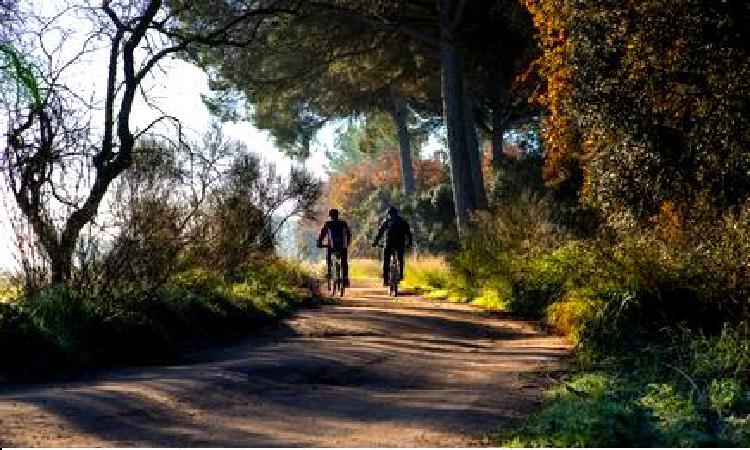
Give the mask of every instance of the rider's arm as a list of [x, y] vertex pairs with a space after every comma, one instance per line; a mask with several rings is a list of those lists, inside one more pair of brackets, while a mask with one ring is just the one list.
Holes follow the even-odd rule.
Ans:
[[328, 229], [328, 224], [326, 221], [326, 223], [322, 228], [318, 237], [317, 241], [317, 245], [318, 247], [322, 247], [323, 245], [323, 241], [327, 233]]
[[377, 246], [382, 236], [386, 229], [387, 225], [387, 221], [384, 221], [381, 225], [379, 229], [375, 239], [373, 243], [373, 246]]

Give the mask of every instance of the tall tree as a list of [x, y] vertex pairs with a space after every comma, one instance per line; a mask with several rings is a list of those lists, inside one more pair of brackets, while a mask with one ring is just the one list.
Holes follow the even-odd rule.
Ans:
[[392, 96], [392, 113], [393, 119], [396, 125], [399, 147], [399, 156], [402, 185], [403, 191], [406, 197], [409, 197], [414, 193], [415, 185], [411, 155], [411, 149], [409, 133], [407, 122], [407, 116], [408, 112], [406, 106], [405, 101], [399, 97], [398, 93], [394, 92]]
[[[49, 259], [53, 282], [65, 282], [70, 278], [73, 267], [72, 256], [82, 230], [94, 217], [111, 184], [131, 165], [134, 147], [138, 139], [151, 131], [156, 124], [173, 118], [162, 116], [142, 130], [133, 130], [131, 119], [133, 107], [146, 78], [153, 75], [159, 63], [171, 55], [193, 50], [202, 45], [240, 45], [252, 37], [235, 35], [234, 28], [239, 22], [263, 25], [265, 20], [289, 11], [271, 4], [249, 6], [240, 14], [199, 28], [188, 34], [175, 29], [177, 15], [189, 10], [196, 2], [166, 2], [162, 0], [150, 0], [133, 4], [104, 0], [100, 7], [91, 8], [84, 4], [70, 8], [92, 19], [93, 31], [83, 41], [84, 48], [77, 52], [62, 48], [77, 40], [60, 39], [58, 51], [46, 53], [50, 63], [33, 84], [47, 86], [31, 99], [10, 95], [2, 97], [9, 129], [7, 143], [3, 150], [6, 174], [17, 205], [29, 223]], [[92, 127], [87, 111], [93, 106], [86, 101], [87, 96], [61, 85], [62, 73], [92, 51], [92, 46], [99, 42], [107, 42], [108, 64], [104, 75], [103, 121], [97, 128]], [[38, 18], [43, 25], [38, 32], [40, 46], [45, 44], [45, 34], [54, 28], [48, 20]], [[53, 61], [56, 56], [72, 53], [76, 55], [69, 61]], [[27, 89], [29, 85], [23, 78], [16, 81]]]
[[[230, 86], [239, 86], [255, 109], [255, 119], [268, 117], [270, 128], [284, 131], [291, 130], [286, 117], [294, 119], [298, 114], [259, 114], [270, 107], [277, 111], [292, 108], [320, 118], [348, 117], [370, 109], [390, 110], [381, 101], [395, 88], [411, 107], [434, 117], [443, 116], [448, 131], [454, 193], [459, 228], [465, 231], [470, 211], [484, 206], [486, 202], [476, 135], [477, 113], [488, 90], [473, 73], [484, 65], [488, 73], [492, 71], [482, 56], [473, 58], [469, 70], [462, 62], [488, 34], [487, 28], [508, 28], [508, 36], [516, 32], [507, 18], [516, 14], [529, 29], [531, 23], [526, 12], [510, 0], [502, 1], [503, 8], [496, 7], [496, 1], [485, 0], [469, 2], [465, 0], [413, 1], [318, 0], [304, 3], [304, 12], [270, 30], [263, 45], [268, 57], [256, 60], [244, 57], [241, 52], [213, 54], [207, 59], [208, 65], [216, 67]], [[502, 60], [513, 64], [522, 51], [499, 49], [509, 55]], [[505, 86], [507, 76], [514, 70], [505, 70], [498, 84]], [[505, 14], [506, 5], [513, 6], [513, 14]], [[490, 51], [480, 49], [483, 55], [498, 49]]]
[[212, 67], [217, 75], [214, 86], [220, 90], [240, 89], [250, 105], [251, 118], [256, 126], [270, 130], [278, 145], [294, 156], [305, 157], [312, 137], [320, 126], [328, 120], [360, 116], [367, 113], [379, 111], [387, 112], [392, 117], [401, 145], [403, 190], [410, 194], [414, 185], [407, 125], [410, 109], [435, 103], [434, 91], [425, 87], [434, 82], [438, 67], [433, 60], [424, 58], [418, 43], [404, 42], [391, 33], [351, 20], [349, 16], [340, 14], [324, 15], [314, 9], [289, 19], [270, 30], [256, 43], [262, 56], [251, 60], [239, 49], [234, 52], [209, 52], [201, 58], [202, 65]]

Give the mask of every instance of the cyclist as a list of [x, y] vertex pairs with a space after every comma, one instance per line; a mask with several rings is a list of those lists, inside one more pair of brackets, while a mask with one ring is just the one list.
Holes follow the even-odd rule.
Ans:
[[[321, 230], [317, 240], [317, 247], [322, 248], [327, 247], [327, 253], [326, 257], [327, 267], [327, 278], [331, 278], [332, 255], [334, 251], [339, 251], [342, 259], [342, 267], [344, 283], [345, 288], [349, 286], [348, 269], [348, 260], [347, 249], [351, 242], [351, 232], [348, 224], [344, 221], [339, 219], [339, 210], [330, 208], [329, 213], [330, 220], [325, 223]], [[326, 246], [322, 245], [325, 238], [328, 241]]]
[[403, 279], [404, 269], [404, 259], [405, 247], [411, 247], [412, 243], [412, 234], [409, 225], [399, 214], [397, 208], [390, 206], [387, 211], [387, 216], [379, 228], [377, 235], [373, 243], [373, 247], [377, 247], [382, 236], [385, 234], [385, 244], [383, 264], [383, 274], [384, 286], [388, 286], [388, 279], [389, 263], [391, 255], [396, 253], [398, 258], [400, 270], [400, 278]]

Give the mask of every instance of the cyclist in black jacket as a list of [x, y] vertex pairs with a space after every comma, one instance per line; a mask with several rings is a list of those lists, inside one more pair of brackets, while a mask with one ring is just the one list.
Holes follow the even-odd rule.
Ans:
[[397, 208], [390, 206], [387, 211], [387, 217], [381, 225], [372, 246], [377, 247], [382, 236], [385, 234], [385, 246], [383, 260], [383, 272], [384, 286], [388, 286], [388, 279], [389, 263], [391, 255], [395, 252], [398, 256], [400, 271], [400, 276], [403, 280], [404, 268], [404, 259], [405, 247], [412, 247], [412, 234], [409, 225], [399, 214]]
[[[330, 208], [329, 213], [330, 220], [325, 223], [321, 230], [317, 240], [317, 247], [322, 248], [327, 247], [327, 253], [326, 257], [327, 267], [327, 277], [331, 278], [331, 266], [332, 264], [331, 257], [334, 251], [339, 251], [342, 259], [342, 267], [344, 282], [344, 286], [349, 287], [348, 268], [348, 260], [347, 249], [351, 242], [351, 232], [348, 224], [344, 221], [339, 219], [339, 210]], [[322, 245], [325, 238], [327, 241], [327, 246]]]

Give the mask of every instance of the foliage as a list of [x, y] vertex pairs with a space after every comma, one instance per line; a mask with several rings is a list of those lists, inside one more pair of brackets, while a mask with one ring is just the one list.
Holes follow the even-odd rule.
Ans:
[[393, 204], [410, 223], [415, 239], [415, 250], [422, 252], [435, 252], [456, 244], [456, 238], [453, 220], [451, 193], [448, 186], [448, 176], [445, 165], [438, 159], [414, 159], [416, 193], [409, 199], [402, 194], [400, 173], [392, 168], [398, 167], [398, 153], [393, 149], [381, 149], [376, 156], [366, 157], [356, 162], [351, 162], [343, 169], [330, 175], [326, 194], [319, 200], [317, 217], [303, 224], [303, 229], [308, 230], [308, 240], [302, 243], [311, 257], [318, 254], [311, 247], [321, 225], [327, 218], [328, 208], [338, 208], [353, 231], [352, 253], [356, 256], [376, 256], [370, 245], [380, 224], [384, 218], [387, 207]]
[[[347, 171], [352, 166], [377, 157], [383, 152], [397, 149], [399, 145], [396, 128], [393, 118], [389, 114], [381, 113], [369, 113], [356, 121], [352, 121], [336, 130], [335, 148], [326, 153], [329, 163], [329, 167], [332, 172], [338, 172]], [[410, 148], [417, 159], [419, 150], [426, 140], [426, 125], [419, 122], [416, 116], [410, 115], [411, 121], [410, 134]]]
[[245, 268], [242, 280], [229, 282], [218, 272], [200, 269], [179, 272], [158, 287], [133, 281], [120, 283], [103, 289], [77, 289], [61, 285], [50, 286], [35, 296], [25, 298], [15, 304], [0, 304], [0, 375], [29, 378], [69, 375], [98, 364], [134, 364], [166, 360], [182, 349], [239, 337], [261, 324], [274, 319], [300, 304], [302, 300], [300, 288], [307, 285], [308, 275], [294, 264], [273, 258], [267, 258]]
[[603, 371], [585, 371], [574, 376], [572, 380], [550, 390], [544, 408], [511, 435], [497, 436], [503, 446], [586, 447], [629, 446], [655, 446], [676, 447], [699, 446], [747, 446], [750, 441], [750, 423], [746, 420], [750, 407], [750, 394], [747, 368], [750, 337], [746, 323], [733, 327], [727, 327], [717, 337], [672, 332], [672, 345], [648, 346], [641, 354], [616, 360]]
[[511, 311], [542, 319], [564, 331], [569, 337], [583, 346], [600, 349], [626, 348], [658, 336], [662, 328], [677, 324], [711, 333], [719, 331], [725, 322], [737, 322], [748, 316], [747, 294], [750, 281], [743, 264], [736, 263], [747, 258], [750, 227], [746, 221], [746, 211], [725, 214], [719, 219], [685, 225], [681, 241], [675, 241], [673, 232], [665, 236], [662, 225], [650, 230], [634, 229], [626, 233], [603, 235], [586, 239], [574, 238], [552, 223], [548, 205], [534, 197], [520, 196], [515, 203], [482, 217], [475, 226], [474, 233], [463, 242], [461, 251], [450, 261], [457, 280], [453, 287], [469, 300], [487, 294], [488, 289], [501, 298], [498, 302]]
[[451, 286], [451, 278], [450, 267], [445, 258], [437, 256], [423, 255], [416, 254], [407, 257], [403, 283], [406, 286], [416, 288], [422, 290], [430, 290], [443, 289]]
[[5, 275], [0, 275], [0, 303], [5, 303], [12, 302], [16, 300], [22, 295], [22, 291], [19, 285], [13, 281], [12, 277]]
[[629, 2], [625, 0], [583, 3], [570, 0], [527, 0], [526, 4], [534, 17], [543, 51], [537, 64], [546, 83], [541, 100], [549, 112], [544, 125], [547, 178], [551, 180], [575, 178], [583, 170], [583, 197], [609, 214], [628, 211], [638, 219], [655, 215], [665, 202], [671, 202], [683, 214], [695, 200], [704, 199], [717, 208], [734, 207], [747, 199], [749, 163], [746, 150], [750, 141], [747, 110], [750, 74], [748, 48], [747, 5], [742, 2], [666, 1]]
[[16, 49], [4, 43], [0, 43], [0, 82], [1, 90], [3, 95], [17, 96], [22, 98], [26, 97], [30, 108], [38, 108], [43, 106], [45, 93], [41, 78], [39, 71], [34, 65], [29, 63]]
[[277, 174], [274, 166], [262, 163], [259, 157], [248, 152], [245, 147], [233, 142], [224, 142], [220, 136], [208, 136], [205, 145], [215, 149], [204, 149], [199, 153], [210, 159], [200, 172], [186, 170], [196, 167], [198, 163], [185, 164], [160, 143], [143, 144], [133, 167], [126, 172], [117, 189], [113, 209], [120, 225], [118, 234], [102, 255], [94, 255], [90, 266], [81, 270], [80, 277], [90, 277], [92, 269], [98, 282], [136, 281], [157, 286], [176, 272], [197, 267], [210, 267], [228, 276], [241, 272], [260, 255], [274, 254], [274, 247], [279, 229], [290, 216], [305, 216], [320, 194], [320, 184], [303, 170], [292, 169], [287, 178]]
[[45, 377], [73, 374], [95, 365], [155, 362], [174, 356], [181, 349], [239, 337], [257, 325], [276, 318], [300, 304], [303, 293], [309, 282], [306, 271], [275, 256], [274, 241], [279, 224], [289, 215], [304, 215], [319, 195], [319, 184], [302, 170], [293, 170], [287, 179], [240, 146], [209, 136], [201, 149], [185, 145], [190, 151], [183, 153], [161, 141], [143, 141], [135, 147], [133, 163], [114, 186], [110, 213], [116, 226], [114, 240], [97, 233], [86, 246], [79, 242], [81, 255], [71, 283], [43, 284], [19, 294], [0, 311], [0, 375], [11, 377]]
[[[399, 96], [421, 105], [436, 104], [433, 93], [439, 91], [437, 61], [425, 56], [425, 45], [417, 40], [386, 31], [360, 16], [352, 6], [341, 2], [320, 2], [314, 5], [290, 1], [272, 26], [259, 26], [251, 20], [241, 24], [247, 34], [256, 37], [250, 45], [219, 51], [204, 51], [199, 58], [200, 65], [211, 68], [214, 75], [212, 87], [219, 92], [215, 104], [222, 105], [223, 92], [240, 91], [249, 106], [250, 118], [258, 128], [269, 130], [278, 146], [292, 156], [304, 159], [309, 155], [309, 147], [320, 127], [330, 120], [351, 118], [366, 114], [392, 111], [393, 96]], [[183, 14], [183, 27], [187, 30], [198, 28], [218, 15], [241, 15], [241, 4], [236, 2], [212, 2], [212, 8]], [[233, 108], [232, 102], [224, 102], [224, 107]]]
[[538, 319], [564, 333], [575, 346], [575, 367], [581, 372], [570, 382], [553, 389], [543, 409], [513, 433], [498, 434], [497, 442], [504, 446], [746, 446], [750, 435], [748, 365], [750, 338], [747, 325], [750, 278], [745, 263], [750, 257], [750, 229], [747, 206], [722, 212], [705, 203], [695, 203], [689, 215], [680, 215], [666, 205], [646, 227], [631, 221], [611, 227], [602, 224], [583, 234], [565, 219], [567, 205], [550, 202], [556, 192], [512, 193], [512, 184], [507, 184], [509, 194], [495, 200], [504, 206], [479, 216], [472, 231], [451, 263], [453, 285], [433, 292], [433, 297], [484, 303], [489, 296], [500, 309]]
[[[258, 253], [273, 253], [274, 241], [282, 224], [292, 216], [303, 216], [309, 213], [320, 194], [320, 183], [303, 170], [293, 169], [287, 180], [277, 174], [273, 166], [264, 166], [256, 155], [241, 153], [233, 157], [222, 182], [211, 190], [206, 207], [198, 220], [197, 227], [200, 231], [188, 249], [187, 256], [191, 261], [229, 273], [235, 270], [242, 270], [242, 265]], [[287, 208], [282, 216], [282, 208]]]

